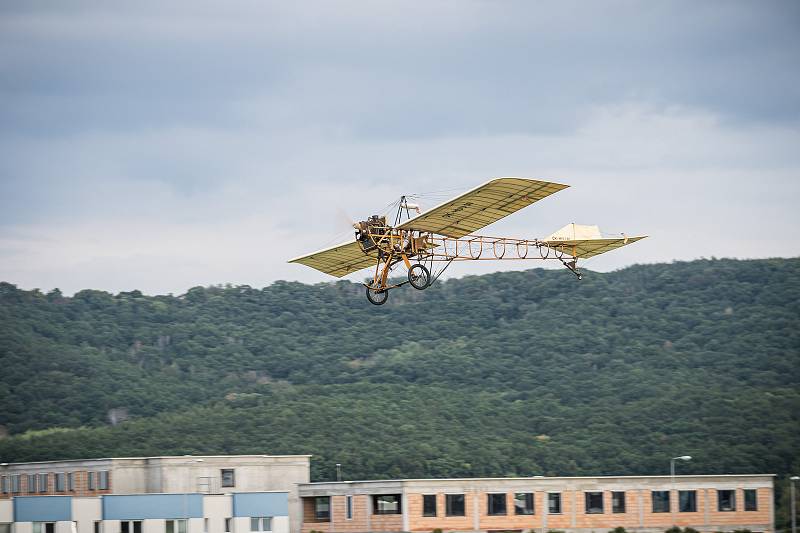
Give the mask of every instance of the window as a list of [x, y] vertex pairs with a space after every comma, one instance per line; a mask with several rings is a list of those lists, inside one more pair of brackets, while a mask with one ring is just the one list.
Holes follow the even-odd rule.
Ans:
[[435, 494], [433, 495], [423, 495], [423, 516], [428, 517], [437, 517], [437, 498]]
[[38, 489], [41, 494], [48, 491], [48, 473], [42, 473], [38, 475]]
[[514, 499], [515, 515], [534, 515], [534, 502], [533, 493], [515, 493]]
[[101, 471], [97, 473], [98, 481], [98, 490], [105, 490], [109, 489], [109, 471]]
[[548, 493], [548, 514], [561, 514], [561, 493]]
[[756, 489], [744, 489], [744, 511], [758, 511], [757, 498], [757, 494]]
[[37, 476], [34, 474], [28, 474], [27, 477], [27, 492], [30, 493], [34, 493], [36, 492], [36, 488]]
[[102, 521], [94, 521], [94, 533], [103, 533]]
[[20, 493], [21, 491], [21, 475], [13, 475], [11, 478], [11, 488], [13, 493]]
[[697, 512], [697, 504], [696, 491], [692, 490], [685, 490], [679, 491], [679, 512]]
[[[87, 483], [88, 490], [95, 490], [96, 488], [96, 481], [95, 472], [88, 472], [87, 475], [88, 478]], [[122, 533], [126, 533], [128, 532], [124, 532]]]
[[69, 491], [73, 491], [75, 490], [74, 479], [74, 472], [70, 472], [66, 474], [66, 478], [67, 490]]
[[187, 519], [176, 519], [174, 520], [165, 520], [165, 533], [186, 533]]
[[56, 473], [54, 482], [55, 486], [55, 491], [60, 492], [65, 492], [65, 477], [66, 477], [64, 473]]
[[446, 516], [465, 516], [465, 498], [463, 494], [449, 494], [445, 496], [446, 502]]
[[604, 511], [603, 492], [585, 492], [585, 510], [586, 514], [602, 514]]
[[393, 494], [391, 495], [373, 495], [373, 514], [401, 514], [401, 495], [397, 494]]
[[11, 524], [9, 523], [0, 523], [0, 533], [10, 533], [11, 531]]
[[507, 514], [506, 501], [506, 494], [488, 494], [488, 503], [487, 501], [488, 509], [488, 515], [492, 516], [505, 515]]
[[612, 513], [626, 513], [626, 506], [625, 491], [615, 491], [611, 493], [612, 501]]
[[[142, 520], [137, 520], [135, 521], [120, 521], [120, 533], [142, 533]], [[184, 533], [185, 533], [185, 520], [177, 520], [173, 522], [184, 522]]]
[[271, 517], [254, 517], [250, 519], [251, 524], [251, 528], [250, 528], [252, 532], [271, 532]]
[[652, 513], [666, 513], [670, 512], [670, 491], [652, 491], [651, 495], [652, 499]]
[[330, 516], [330, 497], [323, 496], [321, 497], [316, 497], [314, 501], [315, 509], [315, 518], [318, 520], [329, 520]]
[[346, 519], [350, 521], [353, 517], [353, 498], [351, 495], [347, 495], [346, 498]]
[[718, 498], [718, 511], [722, 512], [729, 511], [736, 511], [735, 490], [717, 490]]
[[235, 487], [235, 473], [234, 469], [221, 469], [221, 487]]
[[55, 522], [33, 522], [33, 527], [32, 529], [33, 533], [55, 533]]
[[9, 480], [7, 476], [4, 476], [0, 477], [0, 492], [4, 493], [8, 493], [9, 491]]
[[232, 522], [232, 518], [225, 518], [224, 523], [224, 532], [227, 533], [231, 533], [232, 529], [231, 530]]

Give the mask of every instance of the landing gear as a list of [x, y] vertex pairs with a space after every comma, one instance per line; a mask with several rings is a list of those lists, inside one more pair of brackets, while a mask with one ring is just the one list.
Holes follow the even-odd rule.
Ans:
[[430, 285], [431, 279], [430, 271], [422, 264], [414, 264], [408, 271], [408, 281], [411, 285], [413, 287], [418, 290], [424, 290]]
[[382, 305], [387, 302], [388, 296], [388, 289], [377, 290], [367, 285], [366, 290], [366, 294], [368, 301], [374, 305]]

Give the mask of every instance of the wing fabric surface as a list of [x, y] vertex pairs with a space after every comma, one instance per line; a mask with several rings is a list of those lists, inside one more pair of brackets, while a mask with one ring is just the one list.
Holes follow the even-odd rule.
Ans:
[[398, 226], [399, 229], [426, 231], [454, 238], [459, 238], [469, 234], [552, 194], [568, 187], [568, 185], [529, 179], [505, 177], [494, 179], [411, 219]]
[[647, 237], [645, 236], [637, 236], [633, 237], [607, 238], [589, 239], [567, 240], [544, 241], [545, 246], [554, 250], [562, 251], [567, 255], [577, 258], [590, 258], [635, 242]]
[[336, 277], [342, 277], [348, 274], [376, 264], [377, 256], [375, 252], [365, 254], [358, 242], [352, 241], [289, 260], [289, 263], [299, 263]]

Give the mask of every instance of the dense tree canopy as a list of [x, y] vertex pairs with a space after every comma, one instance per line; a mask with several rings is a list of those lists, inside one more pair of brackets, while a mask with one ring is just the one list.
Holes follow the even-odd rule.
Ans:
[[0, 284], [0, 422], [11, 436], [0, 441], [0, 462], [114, 455], [206, 453], [313, 453], [313, 478], [331, 479], [334, 463], [342, 463], [348, 478], [501, 475], [645, 474], [664, 473], [672, 456], [690, 453], [694, 459], [680, 467], [686, 473], [800, 473], [800, 259], [755, 261], [711, 260], [632, 267], [608, 274], [588, 273], [581, 283], [563, 271], [534, 270], [452, 279], [420, 293], [409, 288], [393, 293], [387, 306], [369, 306], [359, 285], [348, 282], [309, 285], [279, 282], [263, 289], [240, 286], [193, 288], [180, 297], [84, 290], [71, 297]]

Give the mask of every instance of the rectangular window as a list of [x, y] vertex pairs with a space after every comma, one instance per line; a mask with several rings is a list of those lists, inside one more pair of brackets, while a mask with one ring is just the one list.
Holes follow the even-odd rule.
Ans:
[[98, 490], [105, 490], [109, 489], [109, 471], [101, 471], [97, 473], [98, 481]]
[[718, 511], [723, 512], [732, 511], [736, 511], [736, 505], [735, 490], [717, 490], [718, 500]]
[[11, 478], [11, 488], [13, 493], [20, 493], [21, 491], [21, 475], [13, 475]]
[[401, 495], [397, 494], [392, 494], [390, 495], [373, 495], [373, 514], [401, 514]]
[[63, 473], [55, 473], [55, 491], [60, 492], [64, 492], [66, 483], [65, 482], [66, 475]]
[[37, 480], [37, 476], [34, 474], [28, 474], [27, 477], [27, 492], [30, 493], [35, 493], [36, 491]]
[[9, 482], [7, 477], [5, 476], [0, 476], [0, 492], [4, 493], [8, 493], [9, 491]]
[[[135, 521], [120, 521], [120, 533], [142, 533], [142, 520], [137, 520]], [[184, 528], [183, 533], [185, 533], [185, 520], [177, 520], [173, 522], [184, 522]], [[172, 526], [175, 527], [175, 524]]]
[[465, 499], [464, 494], [448, 494], [445, 496], [446, 502], [446, 516], [465, 516]]
[[326, 496], [316, 497], [314, 502], [315, 506], [315, 518], [318, 520], [322, 520], [327, 521], [330, 517], [330, 497]]
[[602, 514], [604, 511], [603, 492], [585, 492], [585, 514]]
[[487, 499], [488, 515], [492, 516], [507, 515], [506, 498], [506, 494], [488, 494]]
[[87, 475], [87, 484], [88, 490], [95, 490], [96, 488], [96, 477], [95, 472], [88, 472]]
[[534, 515], [534, 497], [533, 493], [515, 493], [514, 499], [515, 515]]
[[670, 495], [669, 491], [652, 491], [651, 495], [652, 499], [652, 513], [666, 513], [670, 512]]
[[758, 511], [757, 498], [757, 494], [756, 489], [744, 489], [744, 511]]
[[254, 517], [250, 519], [251, 525], [251, 532], [271, 532], [271, 517]]
[[612, 497], [612, 513], [626, 513], [626, 508], [625, 491], [615, 491], [611, 493]]
[[221, 469], [221, 487], [235, 487], [235, 469]]
[[186, 533], [187, 521], [186, 519], [177, 519], [173, 520], [165, 520], [165, 533]]
[[678, 492], [679, 498], [679, 512], [697, 512], [697, 502], [696, 491], [692, 490], [683, 490]]
[[102, 521], [94, 521], [94, 533], [103, 533]]
[[69, 491], [73, 491], [75, 490], [74, 477], [74, 472], [70, 472], [66, 474], [66, 478], [67, 490]]
[[33, 527], [32, 529], [33, 533], [55, 533], [55, 522], [33, 522]]
[[11, 531], [11, 524], [9, 523], [0, 523], [0, 533], [10, 533]]
[[232, 524], [232, 518], [225, 518], [224, 523], [224, 532], [227, 533], [231, 533], [232, 529], [231, 530]]
[[548, 493], [548, 514], [561, 514], [561, 493]]
[[48, 492], [48, 473], [42, 473], [38, 475], [38, 491], [41, 493]]
[[437, 497], [434, 493], [434, 495], [423, 495], [423, 516], [428, 517], [437, 517]]
[[353, 517], [353, 498], [351, 495], [347, 495], [346, 498], [346, 519], [350, 521]]

